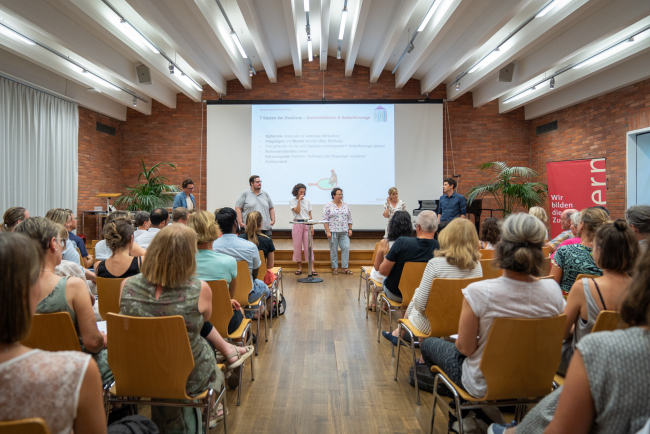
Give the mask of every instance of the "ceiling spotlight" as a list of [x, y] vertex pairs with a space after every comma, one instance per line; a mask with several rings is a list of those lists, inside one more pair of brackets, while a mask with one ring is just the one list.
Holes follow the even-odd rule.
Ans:
[[251, 67], [249, 66], [248, 72], [251, 77], [253, 76], [253, 71]]
[[341, 51], [339, 47], [337, 50], [337, 59], [341, 59]]
[[137, 99], [135, 96], [133, 99], [133, 105], [134, 107], [137, 106]]
[[168, 67], [169, 69], [169, 73], [173, 75], [175, 74], [175, 68], [173, 64], [171, 63], [170, 62]]
[[550, 88], [552, 91], [555, 87], [555, 78], [553, 78], [555, 77], [551, 78], [550, 83]]
[[415, 48], [413, 42], [410, 42], [407, 49], [407, 53], [409, 53], [410, 54], [414, 49]]
[[461, 83], [459, 82], [457, 82], [455, 87], [456, 91], [459, 91], [460, 89]]

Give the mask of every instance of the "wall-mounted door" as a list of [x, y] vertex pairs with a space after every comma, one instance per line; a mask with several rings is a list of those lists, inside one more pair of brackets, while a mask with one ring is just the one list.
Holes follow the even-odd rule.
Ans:
[[636, 204], [650, 204], [650, 133], [646, 133], [637, 136], [636, 157], [636, 196], [635, 200]]

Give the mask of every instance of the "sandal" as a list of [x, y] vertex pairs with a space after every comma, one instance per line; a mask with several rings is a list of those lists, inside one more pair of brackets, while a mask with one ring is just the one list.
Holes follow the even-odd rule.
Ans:
[[332, 274], [337, 275], [338, 273], [338, 269], [334, 269], [332, 272]]
[[351, 275], [354, 273], [348, 269], [349, 270], [347, 270], [341, 273], [345, 274], [350, 275]]
[[[219, 405], [215, 412], [211, 415], [209, 423], [210, 430], [216, 427], [219, 421], [223, 420], [224, 418], [224, 414], [229, 414], [229, 412], [227, 408], [223, 412], [223, 406], [224, 405], [220, 404]], [[219, 413], [220, 410], [222, 414], [217, 414]]]
[[303, 271], [299, 270], [295, 272], [295, 275], [300, 275], [303, 273], [301, 272]]
[[[254, 346], [246, 346], [247, 351], [242, 354], [237, 350], [229, 355], [225, 356], [226, 360], [228, 370], [232, 370], [237, 368], [244, 363], [244, 361], [254, 353]], [[231, 363], [227, 362], [228, 358], [229, 359], [233, 357], [237, 357], [237, 360]]]
[[369, 302], [368, 310], [375, 312], [376, 310], [376, 302], [371, 302], [370, 304]]
[[316, 276], [319, 274], [315, 271], [313, 271], [312, 274], [312, 276]]

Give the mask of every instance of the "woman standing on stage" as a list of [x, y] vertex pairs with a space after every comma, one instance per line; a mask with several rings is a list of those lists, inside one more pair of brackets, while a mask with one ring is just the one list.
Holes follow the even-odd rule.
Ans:
[[337, 252], [339, 245], [341, 249], [341, 254], [342, 270], [343, 274], [353, 274], [348, 268], [350, 241], [349, 237], [352, 237], [352, 227], [353, 223], [350, 209], [347, 204], [343, 201], [343, 189], [336, 187], [331, 192], [331, 196], [333, 201], [325, 205], [323, 212], [323, 219], [329, 223], [324, 223], [325, 230], [329, 241], [331, 263], [334, 274], [338, 274], [338, 261]]
[[404, 201], [398, 199], [398, 191], [396, 187], [391, 187], [388, 191], [389, 196], [384, 204], [384, 209], [383, 216], [388, 219], [385, 232], [384, 238], [387, 238], [388, 232], [388, 225], [393, 215], [397, 211], [406, 211], [406, 205]]
[[[302, 272], [301, 253], [304, 249], [304, 258], [308, 263], [308, 231], [311, 230], [312, 237], [314, 233], [313, 225], [294, 224], [292, 228], [293, 250], [293, 261], [297, 263], [298, 269], [295, 274], [299, 276]], [[289, 201], [294, 221], [301, 219], [305, 219], [312, 220], [312, 207], [310, 201], [304, 198], [306, 193], [306, 185], [299, 183], [293, 187], [292, 194], [295, 198]], [[318, 275], [314, 270], [314, 256], [312, 250], [312, 275]]]

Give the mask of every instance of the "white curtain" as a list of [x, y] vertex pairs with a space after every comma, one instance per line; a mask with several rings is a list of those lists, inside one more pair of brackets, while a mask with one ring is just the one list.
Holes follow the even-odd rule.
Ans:
[[10, 80], [0, 77], [0, 183], [2, 190], [0, 197], [0, 220], [5, 210], [14, 206], [26, 207], [31, 216], [44, 216], [49, 209], [58, 207], [76, 210], [78, 182], [78, 131], [79, 125], [77, 104], [69, 102]]

